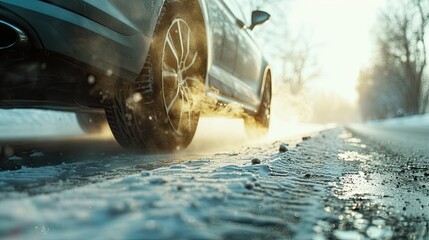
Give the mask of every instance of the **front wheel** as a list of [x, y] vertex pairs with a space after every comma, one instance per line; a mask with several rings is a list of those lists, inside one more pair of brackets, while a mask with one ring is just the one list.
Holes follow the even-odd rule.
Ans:
[[124, 147], [133, 151], [144, 152], [169, 152], [186, 148], [191, 142], [195, 133], [200, 114], [199, 102], [204, 92], [203, 80], [205, 72], [204, 49], [201, 45], [202, 39], [198, 39], [197, 35], [204, 31], [199, 24], [192, 20], [192, 16], [178, 2], [169, 2], [164, 8], [164, 13], [157, 27], [148, 58], [139, 79], [133, 84], [121, 87], [115, 94], [111, 104], [106, 109], [107, 118], [113, 134], [118, 142]]
[[261, 103], [257, 113], [254, 115], [249, 115], [244, 117], [245, 128], [248, 136], [255, 138], [256, 137], [262, 137], [267, 135], [269, 129], [271, 117], [271, 110], [272, 90], [271, 75], [268, 73], [266, 81], [265, 80], [265, 85]]

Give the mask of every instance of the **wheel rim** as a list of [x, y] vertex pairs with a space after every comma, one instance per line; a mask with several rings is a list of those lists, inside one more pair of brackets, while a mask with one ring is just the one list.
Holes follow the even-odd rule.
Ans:
[[167, 120], [171, 127], [177, 134], [182, 135], [188, 132], [194, 127], [197, 108], [196, 107], [197, 101], [194, 89], [200, 81], [195, 73], [198, 65], [198, 55], [193, 34], [188, 24], [183, 19], [177, 18], [173, 20], [166, 33], [163, 45], [162, 54], [162, 98], [165, 111], [167, 116]]

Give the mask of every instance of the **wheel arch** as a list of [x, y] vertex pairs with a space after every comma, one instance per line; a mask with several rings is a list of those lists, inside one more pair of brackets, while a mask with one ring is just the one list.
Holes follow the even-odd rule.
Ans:
[[206, 63], [205, 78], [205, 86], [207, 90], [209, 87], [209, 78], [208, 73], [213, 63], [213, 57], [212, 59], [213, 54], [212, 41], [212, 35], [210, 25], [208, 10], [206, 0], [196, 0], [194, 1], [198, 3], [193, 10], [195, 9], [199, 15], [199, 21], [204, 30], [203, 34], [202, 34], [204, 45], [204, 51], [206, 55], [206, 60], [205, 58]]
[[[269, 64], [265, 64], [264, 72], [263, 72], [261, 84], [259, 95], [260, 102], [262, 100], [264, 91], [265, 91], [266, 83], [268, 81], [268, 77], [271, 82], [269, 83], [272, 85], [272, 73], [271, 66]], [[272, 86], [271, 87], [272, 90]]]
[[198, 35], [201, 39], [199, 44], [201, 49], [199, 49], [202, 54], [203, 60], [205, 62], [204, 67], [205, 67], [204, 71], [202, 71], [204, 75], [204, 77], [203, 75], [204, 83], [208, 83], [208, 75], [209, 67], [210, 67], [212, 63], [211, 56], [212, 56], [209, 41], [209, 39], [211, 39], [209, 35], [210, 25], [209, 26], [208, 16], [205, 7], [205, 5], [203, 5], [202, 0], [196, 0], [194, 1], [193, 10], [197, 13], [198, 19], [197, 17], [198, 22], [197, 22], [199, 27], [197, 28], [202, 32], [198, 33]]

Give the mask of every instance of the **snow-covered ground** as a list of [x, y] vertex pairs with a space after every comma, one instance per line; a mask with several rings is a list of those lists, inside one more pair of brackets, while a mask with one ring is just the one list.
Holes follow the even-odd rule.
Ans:
[[[324, 211], [322, 198], [326, 195], [329, 187], [325, 184], [340, 176], [343, 167], [339, 165], [330, 166], [311, 158], [317, 154], [323, 154], [324, 145], [311, 149], [303, 145], [298, 148], [293, 147], [288, 153], [278, 153], [279, 142], [256, 147], [248, 147], [236, 152], [217, 154], [132, 175], [53, 193], [7, 199], [0, 202], [0, 235], [11, 238], [82, 239], [213, 239], [229, 238], [258, 239], [264, 238], [277, 239], [293, 237], [297, 239], [308, 239], [315, 235], [314, 228], [319, 220], [329, 214]], [[72, 171], [72, 169], [62, 166], [53, 167], [49, 166], [31, 170], [24, 168], [17, 171], [0, 173], [0, 181], [23, 174], [28, 174], [28, 180], [40, 181], [44, 178], [57, 177], [64, 171]], [[261, 159], [261, 164], [254, 165], [250, 162], [255, 158]], [[336, 159], [336, 154], [326, 153], [326, 157]]]
[[378, 126], [384, 126], [403, 127], [412, 128], [410, 127], [419, 128], [424, 128], [429, 129], [429, 114], [423, 114], [421, 115], [416, 115], [405, 117], [394, 118], [382, 120], [376, 120], [368, 122], [369, 125]]
[[[0, 186], [2, 194], [0, 202], [0, 236], [7, 238], [85, 239], [160, 239], [205, 239], [236, 238], [257, 239], [269, 237], [278, 238], [295, 235], [312, 236], [315, 217], [324, 213], [320, 198], [326, 190], [323, 185], [307, 176], [312, 171], [288, 173], [287, 169], [292, 156], [302, 154], [293, 150], [286, 154], [277, 153], [280, 142], [272, 143], [279, 136], [294, 136], [322, 128], [322, 126], [294, 126], [290, 124], [277, 125], [275, 120], [272, 126], [278, 126], [268, 139], [254, 142], [246, 140], [241, 120], [202, 119], [195, 141], [186, 152], [177, 155], [163, 156], [138, 156], [122, 153], [113, 155], [91, 154], [81, 160], [30, 167], [24, 165], [19, 169], [0, 172]], [[42, 142], [45, 137], [57, 139], [83, 135], [73, 114], [30, 110], [0, 111], [0, 137], [4, 141], [37, 138]], [[32, 161], [45, 161], [49, 153], [36, 149], [24, 154]], [[161, 167], [151, 167], [157, 160], [168, 162]], [[252, 165], [253, 158], [261, 159], [262, 164]], [[9, 157], [6, 161], [20, 161], [18, 156]], [[290, 138], [289, 142], [292, 146], [300, 139]], [[84, 184], [75, 184], [80, 177]], [[302, 215], [306, 216], [305, 221], [299, 222]], [[94, 178], [90, 172], [98, 174]], [[321, 214], [313, 215], [315, 210]], [[153, 170], [135, 170], [140, 168]]]
[[[221, 120], [214, 124], [210, 118], [202, 121], [203, 128], [211, 127], [209, 132], [200, 131], [190, 149], [180, 154], [139, 156], [120, 151], [107, 151], [115, 143], [109, 143], [104, 151], [81, 155], [36, 149], [15, 153], [32, 163], [47, 161], [29, 167], [24, 160], [6, 158], [8, 162], [23, 161], [22, 166], [14, 170], [0, 171], [0, 239], [380, 239], [403, 238], [426, 239], [429, 235], [427, 228], [429, 201], [425, 178], [429, 174], [428, 162], [416, 155], [401, 155], [389, 152], [373, 143], [363, 140], [340, 128], [309, 134], [301, 133], [316, 127], [295, 125], [279, 122], [273, 124], [274, 133], [266, 140], [240, 142], [243, 137], [243, 127], [233, 119], [229, 128]], [[26, 129], [37, 129], [44, 124], [46, 128], [56, 121], [54, 115], [63, 113], [52, 113], [50, 117], [41, 121], [24, 120], [34, 124], [27, 124]], [[70, 129], [79, 127], [71, 114], [63, 123]], [[92, 146], [101, 144], [100, 140], [88, 138], [84, 141], [95, 141]], [[212, 140], [207, 136], [224, 137], [224, 141]], [[281, 144], [288, 149], [284, 152], [278, 150]], [[70, 136], [83, 134], [75, 129]], [[80, 143], [70, 142], [80, 149]], [[17, 123], [9, 120], [9, 126]]]
[[355, 132], [371, 138], [383, 144], [392, 151], [404, 154], [413, 154], [418, 153], [423, 156], [429, 157], [429, 150], [428, 146], [429, 138], [429, 114], [422, 115], [417, 115], [413, 116], [389, 119], [373, 121], [361, 124], [351, 124], [347, 126], [350, 129]]
[[[394, 174], [402, 169], [402, 158], [397, 155], [376, 153], [377, 148], [371, 147], [349, 133], [340, 129], [333, 129], [315, 135], [309, 140], [291, 139], [244, 147], [234, 151], [209, 155], [175, 163], [166, 166], [124, 175], [114, 175], [114, 178], [73, 187], [61, 189], [61, 185], [68, 186], [66, 174], [84, 174], [93, 169], [84, 162], [0, 172], [0, 188], [7, 188], [10, 181], [46, 182], [46, 191], [28, 195], [18, 189], [10, 189], [15, 195], [10, 195], [0, 200], [0, 238], [5, 239], [251, 239], [386, 239], [408, 237], [423, 239], [427, 235], [425, 222], [428, 215], [420, 209], [429, 208], [427, 190], [422, 188], [426, 165], [417, 159], [411, 168], [406, 168], [401, 176]], [[281, 144], [289, 144], [288, 152], [278, 152]], [[85, 172], [78, 165], [89, 167]], [[107, 158], [106, 165], [115, 164]], [[386, 161], [391, 163], [386, 171]], [[44, 188], [35, 183], [34, 188]], [[411, 176], [415, 176], [420, 180], [413, 180]], [[49, 185], [55, 185], [54, 189], [49, 189]]]
[[29, 110], [4, 110], [0, 109], [0, 140], [13, 140], [17, 139], [40, 138], [64, 136], [82, 135], [83, 133], [77, 123], [76, 118], [74, 113], [70, 113], [51, 111]]

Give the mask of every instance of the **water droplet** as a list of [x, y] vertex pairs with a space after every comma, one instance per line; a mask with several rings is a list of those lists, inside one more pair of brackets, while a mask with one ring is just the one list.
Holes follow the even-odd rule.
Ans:
[[109, 78], [110, 77], [113, 75], [113, 70], [112, 69], [108, 69], [106, 72], [106, 74]]
[[96, 80], [95, 76], [91, 75], [90, 76], [89, 74], [87, 79], [89, 84], [92, 85], [94, 84]]
[[139, 93], [134, 93], [133, 96], [133, 101], [136, 103], [140, 102], [143, 98], [141, 94]]

